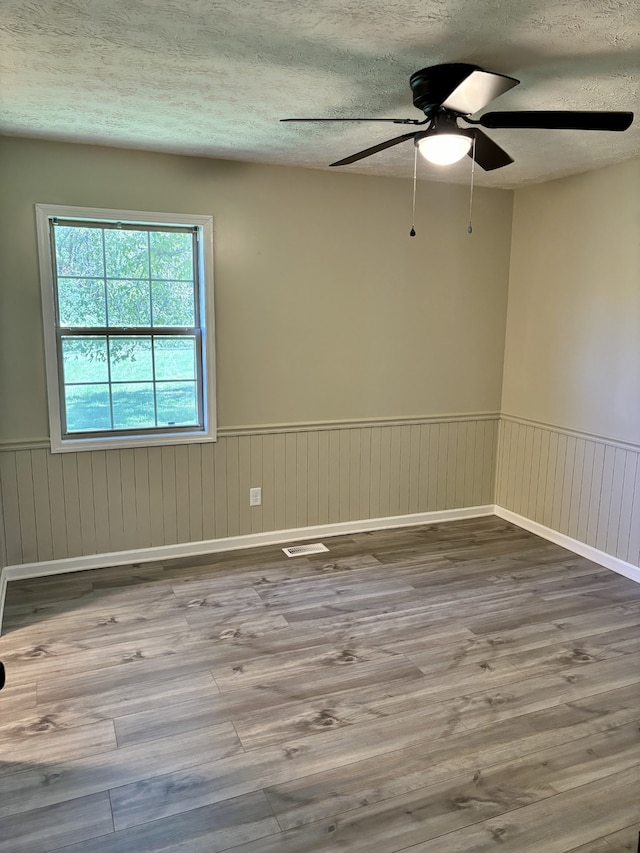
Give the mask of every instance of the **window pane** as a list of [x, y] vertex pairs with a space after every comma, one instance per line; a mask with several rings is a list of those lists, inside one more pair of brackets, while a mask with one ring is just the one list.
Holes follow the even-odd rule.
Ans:
[[102, 280], [96, 279], [79, 279], [63, 277], [58, 277], [58, 294], [59, 322], [62, 327], [77, 327], [106, 326], [106, 310], [104, 284]]
[[111, 428], [111, 421], [109, 397], [109, 387], [105, 384], [97, 384], [93, 385], [86, 385], [66, 386], [65, 391], [65, 397], [67, 432], [85, 432], [101, 430], [107, 430]]
[[158, 426], [180, 426], [197, 424], [196, 382], [167, 382], [156, 384], [156, 391], [158, 422]]
[[105, 337], [93, 337], [75, 336], [62, 338], [63, 375], [65, 384], [76, 383], [96, 383], [108, 381], [107, 346]]
[[101, 229], [70, 226], [55, 226], [54, 230], [57, 268], [57, 276], [82, 277], [104, 277], [104, 261]]
[[168, 232], [150, 232], [150, 250], [151, 278], [193, 280], [193, 237], [191, 233]]
[[150, 299], [150, 286], [148, 281], [113, 281], [109, 280], [107, 284], [108, 302], [108, 326], [113, 327], [124, 327], [151, 326]]
[[196, 364], [195, 360], [196, 344], [194, 337], [171, 336], [173, 337], [154, 337], [155, 374], [157, 380], [192, 380], [196, 378]]
[[152, 281], [153, 321], [153, 326], [170, 326], [191, 327], [195, 326], [195, 313], [194, 286], [192, 282], [170, 281]]
[[155, 428], [155, 417], [153, 383], [112, 384], [112, 397], [114, 429], [137, 428]]
[[110, 337], [110, 353], [111, 377], [114, 382], [125, 381], [153, 381], [153, 369], [151, 343], [150, 337]]
[[149, 277], [148, 232], [135, 230], [131, 231], [124, 229], [107, 229], [103, 232], [105, 237], [106, 275], [110, 278], [125, 278], [136, 279]]

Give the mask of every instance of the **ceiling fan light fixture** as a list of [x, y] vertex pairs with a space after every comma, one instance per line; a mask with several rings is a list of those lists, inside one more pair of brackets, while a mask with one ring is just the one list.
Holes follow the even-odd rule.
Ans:
[[472, 137], [458, 133], [435, 133], [426, 135], [416, 141], [420, 154], [429, 162], [436, 165], [450, 165], [460, 160], [470, 151], [472, 143]]

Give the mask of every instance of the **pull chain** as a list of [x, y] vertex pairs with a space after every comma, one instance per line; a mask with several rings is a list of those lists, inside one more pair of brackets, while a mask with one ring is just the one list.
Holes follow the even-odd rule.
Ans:
[[415, 226], [415, 218], [416, 196], [417, 167], [417, 160], [418, 150], [417, 145], [414, 144], [414, 160], [413, 183], [413, 195], [412, 218], [412, 226], [410, 232], [410, 236], [413, 237], [416, 235]]
[[473, 229], [472, 226], [472, 215], [473, 195], [474, 185], [475, 163], [476, 137], [474, 136], [472, 144], [472, 157], [471, 155], [472, 163], [471, 175], [470, 192], [469, 223], [468, 224], [468, 234], [472, 234]]

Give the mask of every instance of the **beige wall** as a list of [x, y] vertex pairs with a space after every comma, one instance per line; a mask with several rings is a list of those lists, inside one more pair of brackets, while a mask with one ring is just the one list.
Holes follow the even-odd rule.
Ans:
[[522, 190], [515, 193], [501, 429], [499, 438], [496, 502], [507, 509], [633, 565], [640, 565], [640, 159], [624, 164]]
[[[13, 564], [180, 543], [319, 524], [490, 504], [493, 498], [508, 278], [512, 192], [481, 190], [475, 195], [473, 236], [467, 234], [468, 190], [457, 186], [419, 184], [415, 239], [410, 238], [411, 182], [402, 181], [0, 137], [0, 495], [3, 502], [7, 562]], [[214, 232], [219, 441], [215, 444], [57, 454], [49, 453], [34, 210], [35, 202], [111, 208], [213, 214]], [[248, 508], [249, 486], [263, 486], [263, 507]]]
[[35, 202], [214, 215], [218, 401], [219, 427], [486, 412], [499, 410], [509, 257], [512, 192], [480, 189], [475, 196], [474, 235], [466, 234], [468, 193], [465, 187], [420, 183], [418, 190], [417, 238], [410, 238], [411, 182], [328, 172], [281, 168], [4, 137], [0, 141], [1, 198], [0, 209], [0, 442], [38, 440], [48, 435], [34, 218]]
[[517, 191], [514, 206], [511, 265], [502, 408], [508, 414], [640, 445], [640, 160]]

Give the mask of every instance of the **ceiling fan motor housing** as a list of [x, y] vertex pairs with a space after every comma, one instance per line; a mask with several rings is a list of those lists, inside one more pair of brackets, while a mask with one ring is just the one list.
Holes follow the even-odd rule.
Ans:
[[474, 71], [483, 71], [480, 67], [472, 64], [462, 63], [449, 63], [425, 68], [413, 73], [410, 78], [410, 86], [413, 93], [413, 103], [415, 107], [421, 110], [427, 115], [435, 109], [439, 108], [451, 93], [455, 89]]

